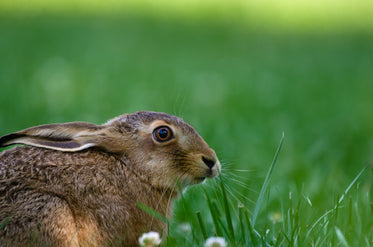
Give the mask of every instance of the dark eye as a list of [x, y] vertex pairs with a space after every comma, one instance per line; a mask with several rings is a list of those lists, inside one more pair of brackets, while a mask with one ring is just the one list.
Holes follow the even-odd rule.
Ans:
[[162, 126], [157, 128], [153, 131], [153, 135], [156, 141], [160, 142], [164, 142], [169, 140], [173, 138], [173, 133], [171, 129], [169, 127], [165, 126]]

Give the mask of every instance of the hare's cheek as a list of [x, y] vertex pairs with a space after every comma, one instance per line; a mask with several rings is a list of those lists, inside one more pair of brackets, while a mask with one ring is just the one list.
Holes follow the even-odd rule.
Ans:
[[192, 166], [188, 169], [189, 171], [189, 175], [194, 179], [200, 179], [205, 178], [210, 176], [211, 170], [209, 169], [207, 169], [198, 165], [194, 165], [196, 166]]

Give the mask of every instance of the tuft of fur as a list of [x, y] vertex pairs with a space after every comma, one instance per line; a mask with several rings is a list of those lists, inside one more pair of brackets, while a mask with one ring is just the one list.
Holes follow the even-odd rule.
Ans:
[[[220, 164], [215, 153], [192, 127], [179, 118], [164, 113], [148, 112], [137, 112], [132, 114], [125, 114], [113, 119], [102, 125], [97, 125], [79, 122], [43, 125], [34, 127], [4, 136], [0, 138], [0, 147], [16, 144], [24, 144], [28, 146], [18, 146], [0, 153], [0, 223], [8, 221], [0, 232], [0, 246], [48, 245], [53, 246], [138, 246], [137, 239], [143, 232], [153, 230], [167, 235], [167, 228], [165, 224], [138, 208], [136, 203], [142, 203], [169, 217], [171, 213], [171, 200], [178, 196], [177, 181], [184, 187], [201, 182], [205, 178], [212, 178], [220, 172]], [[157, 142], [153, 132], [162, 125], [172, 129], [173, 138], [165, 142]]]

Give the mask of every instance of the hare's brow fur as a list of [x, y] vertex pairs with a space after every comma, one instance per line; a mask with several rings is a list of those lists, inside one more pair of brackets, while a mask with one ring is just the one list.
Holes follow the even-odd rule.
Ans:
[[106, 123], [108, 125], [112, 124], [116, 122], [120, 123], [133, 125], [134, 128], [144, 124], [149, 124], [157, 120], [162, 120], [169, 124], [177, 126], [182, 129], [187, 133], [192, 135], [199, 136], [199, 134], [189, 125], [184, 122], [184, 120], [178, 117], [173, 116], [166, 113], [152, 112], [141, 111], [135, 113], [129, 114], [125, 114], [113, 119]]

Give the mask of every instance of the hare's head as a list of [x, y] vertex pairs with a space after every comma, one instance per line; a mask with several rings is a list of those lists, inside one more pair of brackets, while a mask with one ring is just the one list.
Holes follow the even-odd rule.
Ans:
[[0, 146], [6, 146], [14, 144], [23, 144], [68, 152], [75, 152], [94, 147], [101, 149], [118, 157], [133, 169], [137, 170], [141, 175], [146, 177], [153, 186], [162, 188], [175, 186], [177, 181], [183, 186], [201, 182], [206, 178], [215, 177], [220, 171], [220, 163], [215, 153], [192, 127], [179, 118], [164, 113], [148, 112], [138, 112], [131, 114], [125, 114], [111, 120], [103, 125], [96, 125], [88, 123], [76, 122], [61, 124], [53, 124], [34, 127], [4, 136], [0, 140]]

